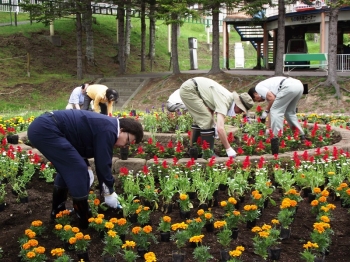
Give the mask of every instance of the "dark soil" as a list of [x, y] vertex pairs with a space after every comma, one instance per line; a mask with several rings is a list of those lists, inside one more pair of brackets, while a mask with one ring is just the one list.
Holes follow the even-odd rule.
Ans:
[[[53, 189], [53, 185], [38, 179], [36, 175], [28, 187], [29, 197], [29, 202], [24, 204], [16, 202], [16, 198], [9, 189], [6, 199], [7, 205], [4, 211], [0, 213], [0, 245], [4, 252], [1, 261], [8, 262], [19, 261], [18, 256], [20, 250], [19, 246], [18, 239], [30, 225], [33, 220], [42, 220], [46, 228], [45, 234], [37, 238], [40, 244], [46, 248], [46, 253], [49, 258], [48, 261], [52, 261], [50, 251], [54, 248], [63, 247], [62, 242], [52, 232], [54, 224], [50, 223], [49, 215], [51, 208], [51, 193]], [[315, 215], [311, 214], [310, 209], [310, 205], [306, 199], [300, 203], [295, 219], [292, 225], [291, 237], [281, 242], [282, 252], [280, 261], [289, 262], [298, 261], [302, 261], [299, 254], [303, 249], [303, 244], [310, 239], [310, 234], [312, 230], [312, 226], [315, 221]], [[348, 244], [350, 240], [350, 223], [348, 217], [348, 210], [340, 206], [340, 201], [335, 201], [330, 197], [329, 202], [335, 204], [334, 216], [331, 225], [334, 232], [330, 249], [330, 253], [326, 257], [326, 261], [349, 261], [350, 251]], [[230, 249], [234, 249], [238, 245], [242, 245], [246, 249], [243, 254], [243, 261], [254, 261], [259, 257], [253, 253], [253, 245], [252, 238], [254, 235], [251, 231], [247, 229], [245, 224], [240, 224], [238, 239], [233, 241], [230, 246]], [[90, 261], [103, 261], [102, 255], [103, 243], [96, 230], [90, 229], [83, 230], [84, 234], [90, 234], [92, 239], [89, 250]], [[150, 248], [156, 255], [159, 261], [172, 261], [171, 254], [177, 248], [173, 242], [160, 242], [157, 244], [152, 244]], [[269, 223], [278, 213], [281, 196], [276, 190], [272, 197], [277, 203], [276, 207], [269, 204], [267, 208], [263, 210], [262, 215], [258, 222], [260, 226], [264, 223]], [[210, 246], [210, 252], [215, 258], [209, 261], [220, 261], [220, 245], [217, 241], [216, 232], [208, 233], [203, 229], [202, 233], [205, 235], [203, 244]], [[156, 229], [160, 218], [165, 214], [159, 210], [152, 212], [152, 225], [155, 233], [159, 239], [159, 233]], [[168, 214], [172, 219], [172, 223], [181, 221], [178, 207], [174, 203], [172, 212]], [[195, 261], [192, 254], [193, 248], [187, 245], [183, 250], [186, 254], [186, 261]], [[216, 206], [212, 208], [215, 219], [220, 219], [223, 214], [223, 208]], [[120, 218], [121, 214], [111, 209], [104, 212], [107, 219], [114, 217]], [[227, 191], [219, 191], [218, 201], [227, 200], [228, 196]], [[196, 217], [198, 202], [194, 200], [194, 207], [191, 212], [191, 218]], [[73, 250], [66, 252], [77, 262], [77, 257]], [[67, 200], [67, 207], [71, 208], [71, 200]], [[123, 261], [122, 257], [118, 254], [117, 261]], [[249, 197], [247, 194], [245, 203], [249, 203]], [[73, 220], [73, 224], [77, 226], [77, 221]], [[118, 192], [121, 192], [121, 188], [118, 188]], [[240, 209], [241, 211], [243, 206], [241, 203]], [[126, 239], [132, 239], [128, 235]], [[142, 258], [137, 261], [144, 261]]]

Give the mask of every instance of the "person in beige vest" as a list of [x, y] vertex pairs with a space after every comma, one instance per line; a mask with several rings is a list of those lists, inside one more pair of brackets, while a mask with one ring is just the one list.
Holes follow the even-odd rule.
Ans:
[[118, 92], [116, 90], [108, 88], [107, 86], [99, 84], [88, 85], [85, 95], [84, 99], [84, 103], [82, 107], [82, 110], [88, 110], [89, 108], [90, 103], [93, 99], [93, 111], [103, 114], [108, 115], [112, 115], [113, 103], [117, 101], [119, 96]]

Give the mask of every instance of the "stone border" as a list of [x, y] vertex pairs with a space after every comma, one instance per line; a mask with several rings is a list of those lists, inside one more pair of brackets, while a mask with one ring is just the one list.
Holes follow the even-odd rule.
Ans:
[[[129, 158], [126, 160], [122, 160], [117, 157], [113, 157], [112, 162], [112, 174], [118, 174], [121, 167], [125, 167], [136, 172], [142, 169], [145, 164], [149, 166], [154, 163], [153, 159], [148, 160], [137, 158]], [[339, 133], [341, 137], [341, 141], [335, 144], [327, 146], [321, 147], [321, 151], [323, 151], [325, 147], [327, 147], [332, 150], [333, 146], [348, 152], [350, 151], [350, 131], [343, 128], [336, 127], [332, 127], [332, 130]], [[261, 157], [262, 157], [267, 161], [275, 159], [271, 154], [265, 154], [263, 155], [257, 155], [249, 156], [251, 162], [258, 162]], [[169, 134], [164, 133], [156, 135], [160, 142], [168, 142], [170, 139], [175, 137], [175, 134], [171, 133]], [[21, 146], [22, 149], [27, 151], [31, 149], [33, 153], [36, 153], [44, 159], [44, 162], [48, 160], [36, 149], [22, 143], [14, 146]], [[291, 152], [282, 153], [278, 155], [278, 159], [287, 158], [292, 158], [295, 151], [289, 151]], [[216, 157], [216, 164], [225, 163], [228, 159], [228, 157]], [[22, 142], [28, 140], [26, 131], [19, 134], [19, 138]], [[298, 155], [302, 154], [303, 152], [307, 151], [310, 156], [315, 154], [315, 149], [307, 149], [309, 150], [298, 151]], [[208, 161], [204, 159], [200, 158], [195, 161], [201, 165], [205, 165]], [[241, 162], [245, 160], [246, 156], [238, 156], [235, 158], [235, 162]], [[183, 158], [178, 161], [179, 164], [186, 164], [189, 160], [189, 158]], [[152, 135], [148, 132], [144, 132], [144, 140], [148, 140], [148, 138]], [[89, 159], [92, 168], [95, 172], [94, 159]], [[167, 158], [159, 160], [161, 161], [165, 160], [169, 163], [172, 163], [172, 158]], [[230, 127], [229, 132], [233, 131], [237, 128]], [[325, 125], [318, 125], [321, 127], [325, 127]]]

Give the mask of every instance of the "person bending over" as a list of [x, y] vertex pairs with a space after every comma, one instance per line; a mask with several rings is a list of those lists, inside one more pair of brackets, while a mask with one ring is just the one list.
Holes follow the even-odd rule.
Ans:
[[81, 110], [79, 109], [83, 106], [84, 100], [84, 95], [89, 84], [85, 83], [75, 88], [74, 89], [71, 94], [67, 105], [66, 108], [67, 109], [76, 109]]

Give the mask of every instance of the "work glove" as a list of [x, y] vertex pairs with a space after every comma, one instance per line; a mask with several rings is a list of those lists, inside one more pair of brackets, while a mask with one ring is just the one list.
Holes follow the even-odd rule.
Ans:
[[120, 202], [118, 200], [118, 196], [115, 192], [111, 193], [113, 194], [107, 195], [104, 196], [106, 205], [108, 205], [109, 207], [116, 208], [120, 208], [121, 210], [122, 206], [121, 207]]
[[237, 153], [236, 152], [231, 146], [230, 148], [226, 149], [227, 156], [229, 157], [233, 156], [231, 157], [236, 157]]
[[89, 176], [90, 180], [90, 187], [91, 187], [94, 181], [94, 175], [92, 170], [90, 169], [88, 169]]
[[268, 137], [270, 136], [271, 129], [267, 128], [266, 128], [265, 132], [265, 136]]
[[260, 119], [266, 119], [268, 115], [268, 114], [265, 110], [260, 117]]

